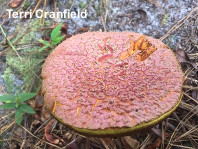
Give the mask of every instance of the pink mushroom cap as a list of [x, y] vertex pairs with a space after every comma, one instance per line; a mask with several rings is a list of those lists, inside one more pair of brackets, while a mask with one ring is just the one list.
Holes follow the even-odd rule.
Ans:
[[[183, 73], [180, 64], [172, 51], [159, 40], [154, 38], [137, 33], [129, 32], [89, 32], [76, 35], [64, 41], [58, 46], [54, 50], [48, 57], [43, 65], [42, 74], [43, 79], [42, 88], [44, 95], [45, 105], [56, 118], [66, 125], [83, 134], [99, 136], [108, 136], [123, 135], [155, 125], [171, 114], [179, 104], [182, 95]], [[133, 50], [142, 36], [145, 40], [139, 44], [139, 48], [142, 47], [144, 42], [156, 50], [151, 53], [143, 60], [138, 60], [136, 56], [142, 52], [147, 54], [147, 49], [133, 54], [126, 53], [131, 47]], [[121, 56], [124, 52], [128, 55], [122, 59]]]

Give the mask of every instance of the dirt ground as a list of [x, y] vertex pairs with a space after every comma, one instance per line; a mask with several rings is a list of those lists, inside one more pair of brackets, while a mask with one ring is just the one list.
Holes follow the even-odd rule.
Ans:
[[[97, 1], [89, 0], [36, 0], [32, 1], [28, 0], [24, 0], [19, 6], [13, 9], [19, 11], [39, 9], [44, 9], [47, 11], [63, 11], [68, 8], [70, 11], [87, 10], [88, 14], [87, 18], [62, 19], [60, 18], [47, 18], [48, 23], [44, 24], [48, 27], [60, 22], [64, 22], [68, 26], [65, 31], [67, 37], [83, 32], [92, 31], [130, 31], [137, 32], [160, 39], [173, 50], [181, 63], [184, 72], [186, 76], [183, 90], [184, 96], [178, 109], [167, 119], [155, 127], [145, 132], [134, 134], [130, 136], [113, 138], [90, 138], [79, 135], [57, 122], [53, 122], [53, 127], [52, 131], [53, 137], [59, 140], [59, 143], [50, 142], [45, 140], [44, 133], [44, 129], [51, 118], [48, 112], [44, 108], [41, 102], [39, 107], [37, 101], [43, 98], [38, 96], [36, 100], [29, 102], [38, 112], [33, 116], [28, 116], [21, 126], [17, 126], [13, 121], [13, 111], [6, 111], [0, 108], [0, 149], [13, 148], [59, 148], [78, 149], [82, 148], [101, 149], [128, 149], [145, 148], [153, 149], [158, 148], [162, 149], [167, 148], [180, 149], [194, 149], [198, 148], [198, 116], [197, 112], [198, 100], [198, 94], [197, 90], [198, 78], [197, 66], [198, 60], [198, 13], [197, 0], [138, 0], [95, 0]], [[29, 33], [26, 29], [30, 24], [30, 19], [8, 18], [8, 12], [10, 0], [0, 0], [0, 22], [6, 34], [10, 37], [15, 34]], [[0, 51], [0, 95], [8, 92], [8, 86], [2, 76], [8, 67], [11, 67], [14, 80], [14, 87], [12, 91], [15, 92], [20, 86], [25, 84], [23, 79], [20, 77], [23, 73], [16, 73], [16, 68], [8, 62], [8, 55], [6, 51], [9, 47], [1, 31], [0, 38], [1, 42]], [[21, 44], [17, 42], [13, 44], [19, 49], [25, 45], [29, 46], [31, 42], [35, 45], [39, 44], [37, 40], [41, 38], [46, 38], [46, 34], [51, 30], [46, 30], [43, 32], [36, 30], [34, 36], [30, 42]], [[31, 31], [34, 32], [33, 25]], [[42, 18], [40, 23], [43, 24]]]

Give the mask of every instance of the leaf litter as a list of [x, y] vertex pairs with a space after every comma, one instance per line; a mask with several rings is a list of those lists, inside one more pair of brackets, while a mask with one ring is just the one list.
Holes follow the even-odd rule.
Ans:
[[[62, 148], [81, 149], [96, 148], [100, 149], [107, 148], [105, 149], [137, 148], [198, 148], [197, 139], [198, 137], [196, 128], [198, 124], [197, 103], [197, 94], [198, 79], [197, 68], [198, 56], [197, 49], [198, 45], [196, 31], [197, 33], [196, 25], [198, 12], [195, 11], [189, 18], [184, 21], [184, 25], [179, 27], [168, 35], [163, 41], [170, 46], [174, 50], [179, 60], [186, 75], [186, 78], [183, 90], [185, 95], [183, 98], [182, 102], [177, 111], [163, 122], [166, 122], [157, 126], [151, 131], [146, 131], [141, 133], [137, 133], [130, 136], [113, 138], [106, 138], [86, 137], [77, 134], [62, 124], [58, 123], [52, 128], [54, 120], [50, 121], [51, 117], [49, 113], [45, 108], [43, 104], [43, 99], [40, 95], [28, 103], [36, 110], [36, 114], [33, 116], [28, 116], [26, 127], [22, 127], [17, 129], [15, 123], [12, 119], [14, 113], [10, 112], [6, 113], [0, 120], [0, 134], [8, 134], [14, 132], [13, 135], [8, 135], [8, 139], [0, 140], [6, 142], [8, 148], [17, 148], [23, 145], [24, 132], [26, 130], [27, 135], [25, 148]], [[135, 25], [135, 20], [148, 22], [148, 11], [146, 11], [142, 8], [138, 8], [136, 13], [140, 15], [130, 21]], [[74, 34], [79, 32], [84, 32], [93, 30], [88, 26], [84, 27], [78, 31], [78, 29], [71, 31], [70, 22], [63, 29], [62, 33], [67, 34]], [[161, 2], [155, 0], [147, 1], [156, 7], [160, 7]], [[107, 20], [106, 28], [107, 30], [112, 27], [108, 23], [108, 18]], [[172, 39], [179, 40], [180, 45], [174, 43]], [[126, 27], [119, 30], [127, 30], [127, 24]], [[102, 29], [102, 26], [94, 28], [97, 29]], [[81, 27], [77, 22], [76, 27]], [[51, 26], [52, 30], [55, 26]], [[155, 31], [155, 36], [158, 36]], [[112, 23], [116, 21], [117, 17]], [[143, 34], [145, 31], [143, 28]], [[6, 146], [2, 147], [6, 149]]]

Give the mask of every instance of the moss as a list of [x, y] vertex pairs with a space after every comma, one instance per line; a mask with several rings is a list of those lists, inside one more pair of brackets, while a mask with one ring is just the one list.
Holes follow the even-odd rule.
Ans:
[[30, 7], [30, 5], [31, 5], [29, 1], [25, 1], [23, 8], [25, 10], [29, 9], [27, 8]]
[[79, 6], [82, 11], [84, 8], [86, 8], [87, 5], [86, 2], [82, 2]]
[[[32, 83], [34, 84], [32, 92], [36, 92], [37, 91], [39, 86], [40, 86], [41, 81], [40, 81], [39, 77], [35, 77], [35, 74], [39, 74], [39, 72], [41, 68], [42, 62], [44, 59], [43, 53], [39, 53], [38, 49], [41, 47], [37, 45], [39, 44], [34, 44], [32, 43], [37, 43], [37, 39], [41, 38], [41, 33], [39, 33], [39, 30], [41, 26], [40, 24], [40, 20], [38, 19], [32, 19], [27, 30], [25, 35], [19, 40], [17, 48], [19, 53], [19, 54], [23, 60], [23, 61], [20, 60], [12, 49], [8, 50], [6, 54], [6, 59], [7, 67], [2, 77], [3, 77], [8, 93], [14, 94], [25, 91], [29, 91], [29, 89], [32, 85]], [[22, 22], [21, 24], [16, 26], [16, 31], [21, 31], [22, 27], [23, 29], [24, 27]], [[16, 36], [15, 41], [19, 39], [22, 34], [23, 33], [20, 33]], [[16, 79], [16, 77], [23, 81], [23, 83], [17, 83], [15, 77]], [[48, 26], [51, 23], [47, 22]], [[34, 81], [37, 80], [36, 82]]]
[[[19, 94], [24, 89], [23, 86], [24, 86], [22, 81], [18, 79], [17, 78], [13, 73], [10, 67], [6, 68], [6, 69], [3, 76], [2, 77], [4, 80], [5, 85], [6, 83], [6, 87], [10, 94], [11, 93], [15, 95]], [[17, 91], [16, 89], [17, 87]]]

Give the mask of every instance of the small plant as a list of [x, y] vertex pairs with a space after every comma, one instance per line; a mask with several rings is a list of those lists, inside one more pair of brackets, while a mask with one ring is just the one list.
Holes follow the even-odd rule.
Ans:
[[17, 96], [16, 96], [9, 94], [4, 95], [0, 96], [0, 101], [5, 103], [1, 106], [1, 108], [6, 109], [16, 109], [15, 116], [16, 121], [18, 125], [20, 125], [22, 121], [23, 117], [24, 112], [25, 113], [34, 114], [35, 112], [30, 106], [23, 102], [26, 101], [34, 97], [35, 95], [36, 97], [36, 93], [22, 93]]
[[66, 35], [60, 36], [61, 32], [61, 27], [63, 23], [61, 23], [57, 26], [55, 26], [57, 27], [53, 29], [51, 33], [51, 40], [50, 42], [45, 40], [40, 39], [39, 42], [40, 42], [45, 45], [45, 46], [39, 49], [40, 52], [48, 48], [54, 49], [55, 45], [59, 44], [63, 39], [65, 36]]

